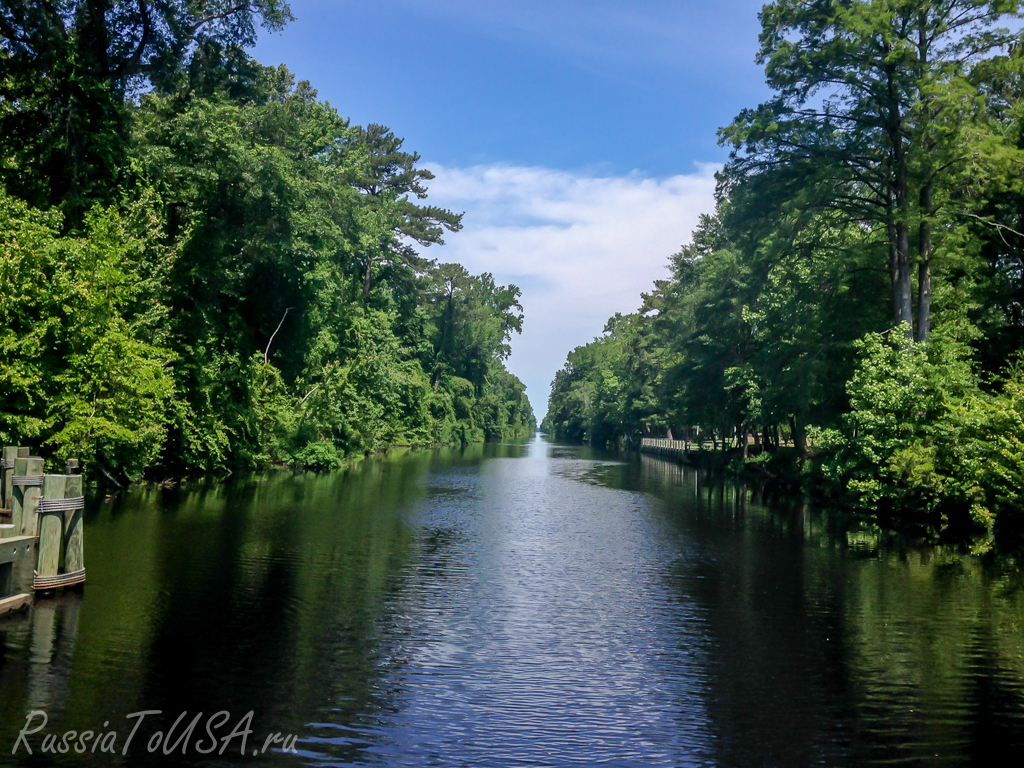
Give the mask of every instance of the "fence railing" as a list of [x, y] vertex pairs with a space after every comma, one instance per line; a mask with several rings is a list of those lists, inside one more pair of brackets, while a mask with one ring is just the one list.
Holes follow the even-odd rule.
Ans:
[[683, 451], [688, 450], [692, 447], [700, 447], [695, 443], [688, 441], [674, 440], [658, 438], [642, 438], [641, 444], [641, 448], [656, 448], [668, 450], [678, 450]]

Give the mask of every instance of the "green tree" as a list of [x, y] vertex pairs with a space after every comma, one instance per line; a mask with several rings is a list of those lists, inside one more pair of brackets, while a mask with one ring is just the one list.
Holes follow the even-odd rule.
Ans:
[[443, 231], [458, 232], [461, 228], [462, 215], [434, 206], [418, 204], [411, 199], [422, 200], [427, 196], [426, 182], [436, 178], [428, 169], [415, 167], [420, 159], [419, 154], [402, 151], [404, 141], [386, 127], [378, 124], [357, 129], [357, 139], [367, 156], [367, 161], [354, 185], [367, 196], [370, 212], [383, 214], [388, 226], [377, 226], [373, 239], [364, 244], [365, 271], [363, 289], [364, 298], [369, 294], [374, 263], [406, 265], [422, 272], [426, 265], [407, 240], [411, 240], [422, 246], [443, 243]]
[[0, 201], [0, 237], [4, 245], [0, 261], [0, 304], [3, 330], [0, 340], [4, 363], [0, 368], [0, 437], [6, 444], [32, 438], [56, 447], [58, 456], [74, 456], [103, 463], [136, 478], [160, 456], [175, 388], [170, 370], [174, 358], [170, 351], [155, 344], [154, 323], [161, 321], [149, 302], [158, 297], [148, 265], [158, 234], [148, 213], [155, 200], [145, 198], [127, 207], [127, 217], [112, 209], [94, 209], [87, 218], [83, 237], [60, 238], [60, 215], [36, 211], [5, 195]]
[[860, 216], [885, 229], [890, 248], [890, 269], [895, 325], [913, 326], [911, 232], [917, 229], [918, 298], [917, 339], [926, 339], [931, 323], [932, 230], [938, 189], [950, 169], [964, 164], [970, 155], [963, 144], [948, 141], [942, 134], [959, 129], [948, 117], [964, 113], [950, 106], [980, 97], [979, 85], [971, 79], [980, 59], [1005, 53], [1017, 40], [1017, 34], [997, 27], [1001, 21], [1018, 15], [1019, 3], [1011, 1], [933, 0], [838, 0], [809, 4], [792, 0], [767, 4], [761, 14], [763, 28], [758, 61], [764, 64], [769, 84], [779, 95], [755, 109], [744, 111], [721, 135], [735, 147], [732, 174], [739, 177], [782, 164], [821, 168], [833, 183], [826, 188], [827, 203]]
[[6, 107], [0, 111], [0, 176], [7, 189], [39, 206], [62, 204], [72, 226], [78, 225], [91, 200], [108, 200], [122, 164], [128, 133], [125, 97], [152, 84], [166, 84], [189, 63], [197, 51], [237, 49], [254, 44], [257, 24], [276, 30], [292, 18], [287, 3], [276, 0], [173, 0], [162, 2], [130, 2], [123, 0], [12, 0], [0, 6], [0, 98]]

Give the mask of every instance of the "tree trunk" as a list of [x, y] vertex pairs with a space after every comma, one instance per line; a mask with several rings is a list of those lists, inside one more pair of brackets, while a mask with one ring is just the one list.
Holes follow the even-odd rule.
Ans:
[[908, 338], [913, 338], [912, 295], [909, 254], [908, 187], [909, 177], [902, 125], [903, 119], [898, 90], [895, 64], [888, 68], [888, 102], [887, 106], [890, 116], [886, 129], [891, 155], [891, 188], [888, 194], [890, 215], [889, 221], [894, 223], [896, 248], [895, 265], [896, 284], [894, 288], [894, 313], [897, 325], [902, 325]]
[[[927, 339], [930, 329], [931, 288], [932, 224], [932, 172], [930, 161], [936, 143], [929, 141], [922, 147], [924, 163], [924, 181], [919, 194], [919, 240], [917, 341], [922, 342]], [[922, 11], [919, 16], [918, 61], [923, 73], [929, 69], [929, 53], [930, 43], [927, 26], [927, 12]], [[924, 111], [925, 121], [930, 120], [930, 96], [926, 101], [927, 106]]]
[[807, 453], [807, 447], [805, 426], [799, 417], [790, 417], [790, 423], [794, 445], [800, 458], [806, 457]]
[[908, 337], [912, 335], [913, 322], [912, 307], [912, 290], [911, 271], [909, 255], [909, 224], [906, 219], [907, 213], [906, 192], [904, 188], [901, 197], [899, 219], [896, 223], [897, 237], [897, 259], [899, 307], [898, 322], [903, 326]]
[[897, 231], [892, 197], [890, 193], [887, 209], [888, 248], [889, 254], [889, 271], [891, 284], [893, 320], [894, 326], [898, 327], [901, 323], [900, 298], [901, 294], [897, 240]]
[[930, 333], [931, 284], [932, 228], [931, 218], [932, 196], [931, 182], [927, 182], [921, 189], [920, 198], [921, 217], [920, 226], [918, 292], [918, 313], [917, 340], [921, 342], [925, 341]]
[[366, 299], [370, 290], [371, 284], [371, 279], [372, 261], [371, 257], [367, 254], [366, 266], [363, 290], [363, 299]]
[[897, 175], [895, 182], [895, 192], [890, 194], [887, 206], [887, 220], [889, 260], [889, 270], [892, 292], [893, 317], [895, 327], [903, 326], [908, 335], [912, 335], [912, 298], [911, 275], [909, 255], [909, 225], [907, 221], [906, 181], [905, 172]]

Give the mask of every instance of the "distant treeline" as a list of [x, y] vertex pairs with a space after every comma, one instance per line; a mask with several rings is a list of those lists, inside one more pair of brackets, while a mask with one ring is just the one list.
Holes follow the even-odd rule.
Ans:
[[717, 211], [703, 218], [690, 243], [671, 259], [671, 278], [657, 282], [636, 314], [612, 318], [599, 339], [572, 352], [553, 382], [546, 428], [559, 437], [603, 444], [637, 444], [642, 436], [697, 434], [729, 441], [748, 469], [769, 475], [793, 472], [817, 492], [890, 517], [940, 527], [957, 520], [986, 528], [1024, 516], [1024, 79], [1024, 51], [1018, 2], [849, 0], [779, 0], [763, 7], [759, 58], [774, 94], [765, 104], [743, 111], [719, 136], [733, 153], [719, 177]]
[[418, 247], [442, 242], [442, 233], [461, 229], [461, 215], [422, 203], [431, 174], [389, 129], [378, 125], [356, 128], [283, 67], [262, 67], [247, 54], [259, 25], [277, 30], [292, 17], [280, 0], [171, 0], [159, 3], [13, 0], [0, 9], [0, 444], [31, 444], [100, 463], [113, 477], [257, 467], [277, 462], [322, 467], [390, 446], [462, 442], [530, 433], [536, 423], [523, 384], [502, 365], [523, 320], [519, 288], [421, 257]]

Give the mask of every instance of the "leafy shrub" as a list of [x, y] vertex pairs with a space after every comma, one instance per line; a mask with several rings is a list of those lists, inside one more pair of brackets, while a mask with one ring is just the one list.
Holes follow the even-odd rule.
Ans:
[[966, 469], [959, 456], [968, 437], [963, 413], [981, 398], [980, 383], [972, 365], [969, 347], [952, 332], [938, 328], [926, 343], [912, 343], [901, 333], [869, 334], [856, 344], [861, 358], [847, 387], [851, 408], [845, 419], [841, 436], [830, 432], [826, 439], [837, 454], [822, 467], [822, 475], [843, 487], [857, 506], [869, 510], [887, 512], [906, 519], [920, 518], [933, 523], [944, 524], [947, 512], [957, 509], [970, 510], [976, 521], [987, 524], [990, 520], [984, 509], [976, 508], [978, 479]]
[[333, 442], [325, 439], [309, 443], [295, 454], [295, 462], [301, 467], [315, 471], [328, 471], [339, 468], [343, 462], [342, 458]]

